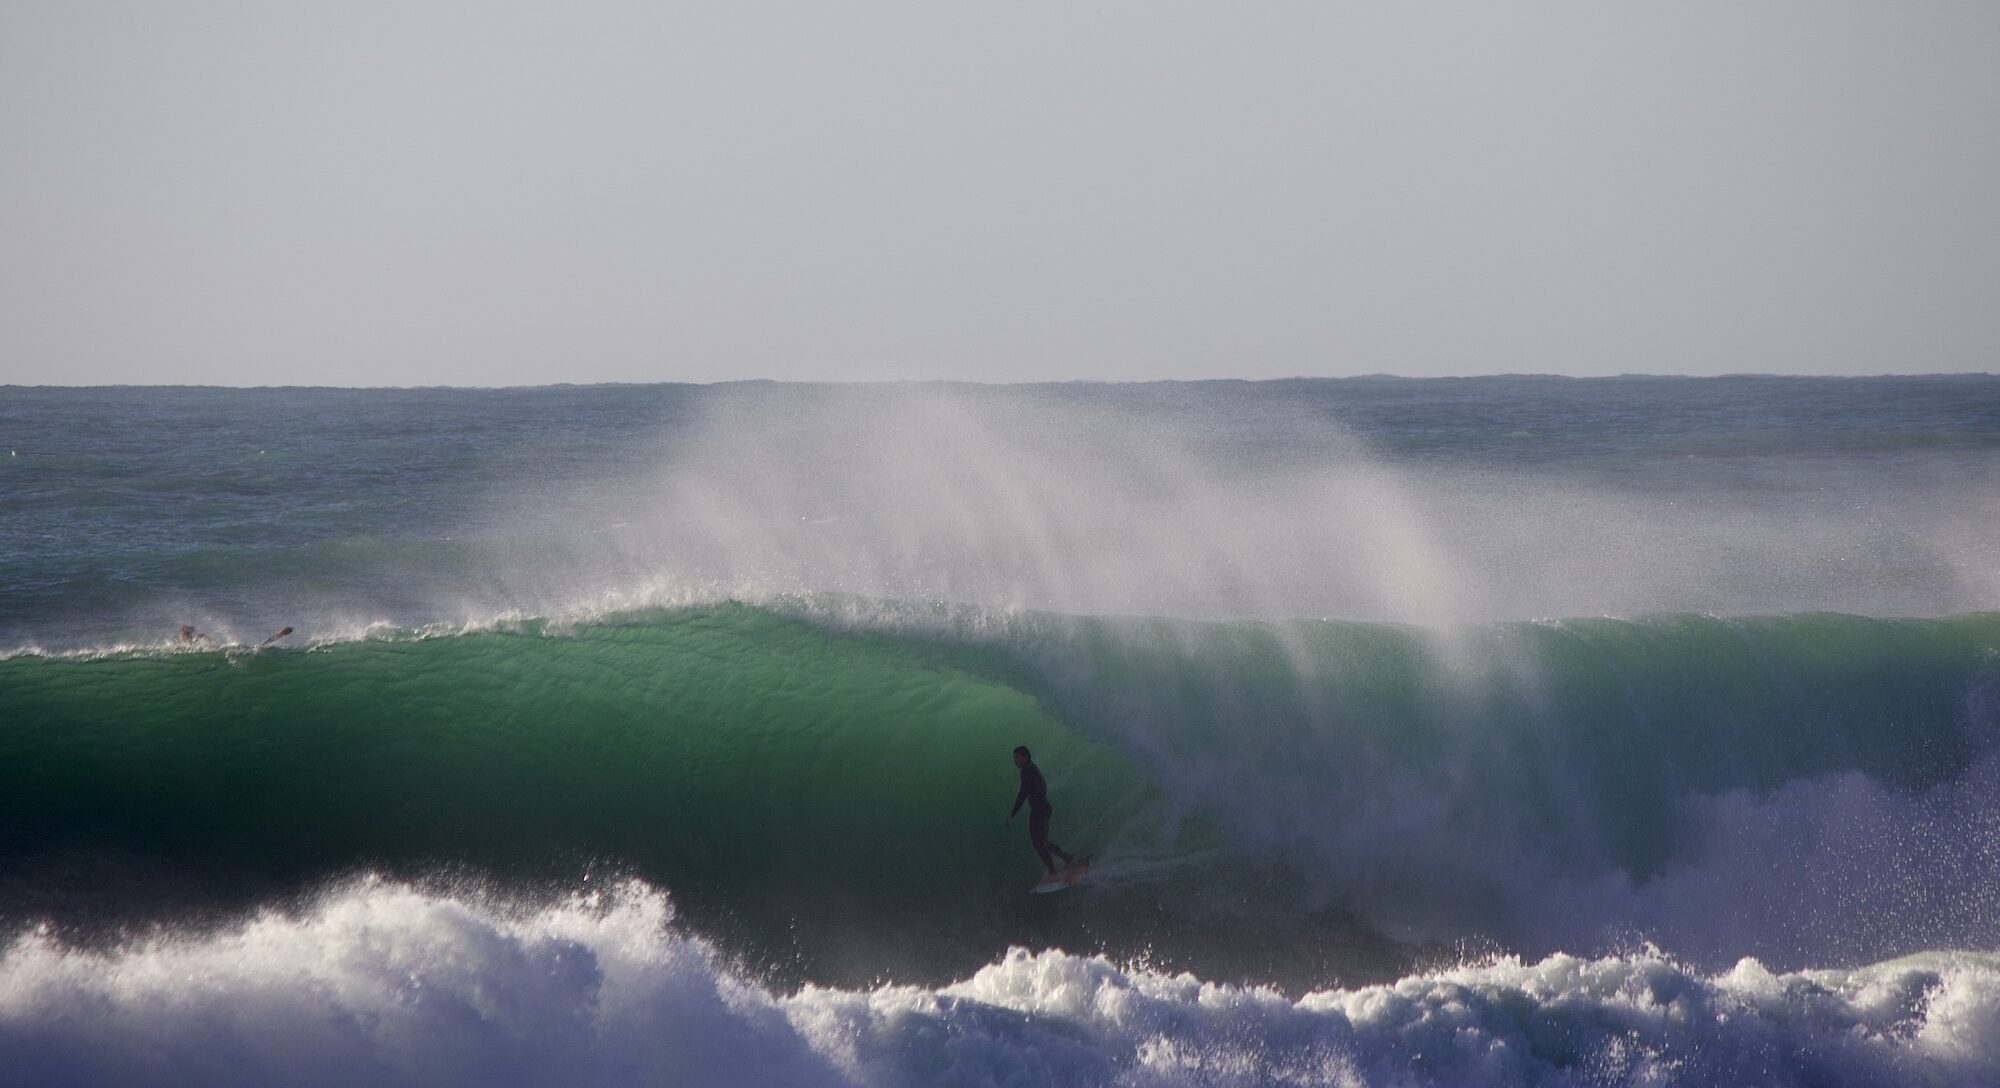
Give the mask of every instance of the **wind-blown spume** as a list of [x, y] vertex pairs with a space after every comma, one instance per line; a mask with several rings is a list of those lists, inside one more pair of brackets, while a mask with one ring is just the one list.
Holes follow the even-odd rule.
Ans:
[[1766, 614], [1829, 610], [1881, 615], [1935, 615], [2000, 607], [1992, 572], [2000, 569], [2000, 547], [1985, 527], [2000, 504], [2000, 474], [1984, 462], [1882, 469], [1872, 462], [1827, 458], [1809, 442], [1726, 459], [1691, 443], [1629, 453], [1601, 443], [1503, 468], [1443, 451], [1431, 458], [1391, 453], [1347, 426], [1341, 401], [1163, 387], [748, 386], [713, 390], [662, 436], [651, 467], [500, 504], [491, 522], [505, 528], [474, 565], [484, 580], [426, 613], [556, 615], [817, 593], [1074, 613], [1258, 619], [1325, 618], [1414, 623], [1445, 634], [1461, 622], [1667, 612]]
[[[0, 594], [0, 651], [152, 644], [189, 622], [224, 641], [254, 642], [283, 625], [319, 640], [356, 637], [373, 628], [431, 629], [830, 592], [881, 601], [949, 602], [993, 610], [1261, 619], [1324, 618], [1418, 624], [1446, 634], [1460, 622], [1657, 613], [1942, 615], [2000, 607], [1999, 471], [1984, 444], [1983, 387], [1883, 391], [1908, 398], [1956, 396], [1951, 435], [1889, 430], [1848, 403], [1872, 396], [1862, 383], [1818, 392], [1832, 407], [1802, 412], [1791, 386], [1766, 382], [1561, 384], [1526, 380], [1453, 386], [1454, 401], [1422, 383], [809, 387], [758, 384], [620, 389], [342, 396], [372, 446], [321, 420], [310, 394], [232, 393], [252, 418], [168, 464], [110, 406], [85, 397], [74, 413], [50, 410], [43, 443], [88, 442], [105, 478], [34, 458], [8, 469], [20, 520]], [[140, 505], [78, 517], [129, 480]], [[191, 412], [220, 410], [185, 392], [165, 400]]]
[[[811, 392], [756, 388], [725, 394], [663, 444], [658, 470], [543, 499], [506, 515], [508, 524], [544, 527], [490, 560], [507, 598], [543, 612], [655, 605], [824, 593], [892, 600], [943, 601], [997, 609], [1224, 616], [1294, 615], [1301, 607], [1347, 615], [1398, 615], [1441, 625], [1456, 615], [1460, 587], [1390, 474], [1333, 420], [1279, 407], [1217, 414], [1168, 403], [1127, 404], [1039, 393], [914, 387]], [[1240, 449], [1244, 430], [1278, 446], [1275, 454]]]
[[[1968, 529], [2000, 493], [1990, 470], [1951, 479], [1905, 470], [1889, 479], [1778, 441], [1754, 459], [1708, 464], [1700, 446], [1618, 462], [1604, 446], [1520, 472], [1385, 456], [1316, 404], [1191, 397], [1179, 391], [917, 389], [739, 390], [719, 397], [663, 447], [661, 468], [553, 504], [569, 525], [615, 516], [599, 533], [559, 535], [496, 561], [511, 599], [582, 600], [613, 607], [731, 597], [792, 609], [796, 594], [817, 595], [807, 611], [854, 628], [986, 629], [989, 637], [1032, 641], [1037, 689], [1068, 724], [1147, 768], [1168, 812], [1198, 812], [1228, 828], [1239, 847], [1303, 865], [1326, 896], [1397, 932], [1426, 938], [1478, 932], [1545, 949], [1639, 933], [1666, 936], [1692, 955], [1754, 949], [1794, 962], [1946, 939], [1988, 941], [1995, 911], [1978, 896], [1902, 896], [1883, 873], [1949, 886], [1993, 871], [1977, 844], [1989, 805], [1983, 633], [1930, 657], [1910, 628], [1828, 616], [1719, 621], [1696, 616], [1492, 626], [1501, 619], [1665, 610], [1850, 607], [1887, 615], [1989, 607], [1995, 544]], [[1020, 635], [1023, 609], [1208, 618], [1388, 620], [1411, 628], [1277, 622], [1265, 628], [1035, 621]], [[1762, 865], [1758, 916], [1693, 906]]]

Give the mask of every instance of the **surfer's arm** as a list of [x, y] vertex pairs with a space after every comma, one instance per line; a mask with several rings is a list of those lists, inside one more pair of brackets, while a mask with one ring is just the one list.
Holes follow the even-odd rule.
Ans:
[[1015, 817], [1029, 796], [1029, 785], [1024, 781], [1021, 786], [1008, 817], [1009, 822]]

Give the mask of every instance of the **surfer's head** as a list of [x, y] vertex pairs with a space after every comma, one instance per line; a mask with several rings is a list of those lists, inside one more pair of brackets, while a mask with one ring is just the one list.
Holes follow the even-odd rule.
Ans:
[[1017, 767], [1026, 766], [1031, 760], [1031, 755], [1029, 749], [1025, 746], [1017, 746], [1013, 751], [1014, 761]]

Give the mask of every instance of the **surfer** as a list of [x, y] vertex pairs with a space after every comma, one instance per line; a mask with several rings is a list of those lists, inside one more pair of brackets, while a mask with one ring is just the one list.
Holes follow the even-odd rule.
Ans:
[[192, 625], [181, 625], [178, 635], [178, 641], [183, 644], [190, 644], [210, 641], [208, 635], [199, 631]]
[[1058, 873], [1051, 855], [1061, 857], [1066, 866], [1073, 861], [1072, 856], [1048, 839], [1048, 828], [1052, 807], [1048, 801], [1046, 783], [1026, 746], [1018, 746], [1013, 751], [1014, 764], [1019, 768], [1021, 786], [1005, 824], [1009, 826], [1025, 801], [1031, 810], [1029, 828], [1031, 842], [1051, 878]]

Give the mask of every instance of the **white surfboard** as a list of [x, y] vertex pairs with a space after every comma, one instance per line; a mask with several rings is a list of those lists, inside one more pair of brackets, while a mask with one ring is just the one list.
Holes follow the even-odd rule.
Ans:
[[1030, 888], [1030, 892], [1036, 894], [1045, 894], [1060, 891], [1073, 886], [1080, 882], [1087, 874], [1089, 870], [1087, 859], [1078, 858], [1072, 861], [1056, 873]]

